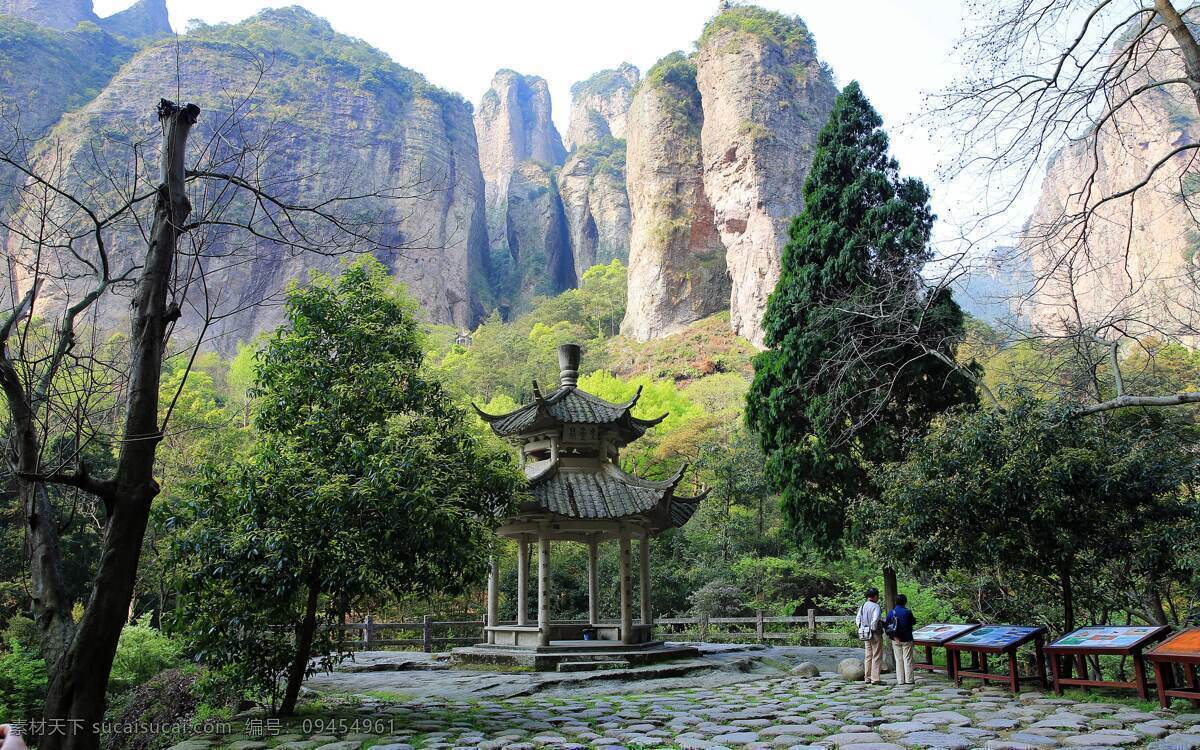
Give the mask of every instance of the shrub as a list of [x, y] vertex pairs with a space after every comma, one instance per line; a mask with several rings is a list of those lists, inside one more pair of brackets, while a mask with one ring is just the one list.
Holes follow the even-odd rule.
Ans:
[[699, 616], [717, 617], [740, 616], [745, 610], [743, 603], [746, 594], [739, 586], [727, 580], [718, 579], [709, 582], [695, 591], [690, 598], [692, 605], [692, 614]]
[[110, 691], [119, 692], [141, 684], [156, 675], [179, 664], [181, 648], [177, 642], [150, 625], [151, 613], [146, 613], [133, 624], [125, 627], [121, 634], [113, 664], [109, 685]]
[[16, 641], [27, 651], [36, 655], [40, 652], [40, 636], [35, 622], [30, 618], [20, 615], [15, 615], [8, 620], [4, 630], [0, 632], [0, 643], [7, 644]]
[[[102, 750], [155, 750], [175, 743], [186, 733], [183, 729], [187, 720], [192, 718], [197, 708], [198, 698], [194, 688], [197, 678], [194, 673], [180, 669], [170, 669], [150, 677], [145, 683], [132, 688], [109, 709], [108, 718], [116, 725], [129, 725], [140, 722], [180, 727], [177, 731], [159, 732], [107, 732], [102, 737]], [[126, 638], [123, 631], [122, 642]]]
[[0, 656], [0, 716], [8, 720], [24, 720], [41, 715], [48, 681], [45, 662], [32, 651], [25, 648], [19, 641], [14, 639], [8, 642], [8, 651]]

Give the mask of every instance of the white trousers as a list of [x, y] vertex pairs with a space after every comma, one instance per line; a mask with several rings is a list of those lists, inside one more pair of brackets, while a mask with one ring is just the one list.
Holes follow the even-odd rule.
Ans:
[[893, 639], [892, 646], [895, 662], [896, 684], [900, 685], [907, 684], [914, 684], [913, 669], [913, 642], [904, 642]]
[[864, 680], [869, 683], [879, 683], [883, 656], [883, 636], [877, 636], [864, 642]]

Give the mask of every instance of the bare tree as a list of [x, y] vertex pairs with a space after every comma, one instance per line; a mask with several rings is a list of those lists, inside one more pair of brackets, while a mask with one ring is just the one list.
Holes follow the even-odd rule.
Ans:
[[969, 3], [964, 13], [972, 25], [960, 51], [970, 70], [929, 101], [928, 121], [948, 143], [957, 144], [945, 172], [980, 208], [964, 223], [960, 247], [946, 257], [946, 275], [931, 282], [942, 286], [963, 272], [980, 247], [1010, 235], [1040, 185], [1041, 199], [1033, 216], [1015, 231], [1019, 246], [1006, 254], [1010, 267], [1032, 267], [1031, 283], [1009, 301], [1032, 315], [1032, 326], [1011, 326], [1008, 335], [1071, 354], [1077, 371], [1096, 375], [1090, 388], [1079, 391], [1080, 415], [1129, 406], [1166, 406], [1200, 402], [1200, 392], [1136, 393], [1120, 372], [1124, 355], [1147, 337], [1190, 344], [1200, 339], [1200, 266], [1195, 258], [1174, 257], [1178, 248], [1200, 245], [1195, 205], [1200, 180], [1195, 161], [1200, 150], [1200, 43], [1193, 25], [1200, 9], [1167, 0], [1009, 0]]
[[[50, 674], [45, 715], [66, 721], [69, 732], [42, 737], [42, 748], [96, 748], [109, 674], [121, 630], [128, 617], [152, 500], [159, 492], [154, 460], [187, 374], [173, 394], [160, 394], [164, 359], [181, 355], [191, 364], [213, 324], [270, 299], [227, 299], [217, 282], [266, 251], [330, 255], [357, 252], [413, 252], [427, 248], [424, 237], [399, 239], [398, 225], [406, 215], [380, 207], [400, 200], [406, 206], [444, 188], [434, 175], [404, 186], [358, 186], [345, 174], [331, 194], [317, 201], [296, 200], [297, 186], [309, 176], [269, 168], [273, 128], [249, 124], [247, 114], [255, 86], [249, 94], [237, 98], [199, 145], [188, 141], [201, 109], [162, 100], [157, 108], [161, 146], [138, 139], [119, 140], [119, 149], [91, 147], [86, 169], [68, 166], [57, 143], [35, 146], [14, 130], [0, 148], [0, 164], [21, 176], [17, 204], [4, 220], [11, 306], [0, 322], [0, 378], [11, 420], [6, 456], [18, 483], [30, 557], [32, 601]], [[67, 524], [47, 488], [64, 486], [91, 496], [102, 510], [103, 538], [93, 586], [81, 619], [74, 621], [63, 575], [62, 531]], [[129, 339], [112, 343], [104, 338], [104, 307], [122, 302], [129, 291]], [[112, 471], [97, 471], [86, 458], [89, 445], [116, 450]], [[171, 344], [181, 319], [189, 323], [183, 343]]]

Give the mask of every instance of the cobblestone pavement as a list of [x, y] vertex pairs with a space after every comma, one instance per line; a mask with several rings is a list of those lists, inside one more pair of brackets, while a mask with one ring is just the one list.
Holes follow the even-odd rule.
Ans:
[[815, 678], [773, 677], [714, 687], [686, 687], [647, 693], [630, 683], [628, 693], [597, 696], [542, 695], [503, 699], [462, 700], [380, 696], [327, 697], [317, 709], [282, 724], [277, 735], [263, 738], [243, 734], [201, 736], [174, 746], [173, 750], [398, 750], [421, 748], [477, 748], [500, 750], [623, 748], [762, 748], [880, 750], [922, 748], [1010, 750], [1052, 748], [1151, 748], [1158, 750], [1200, 748], [1200, 713], [1179, 713], [1126, 703], [1080, 702], [1043, 693], [1023, 693], [1017, 698], [996, 687], [956, 689], [944, 678], [922, 675], [915, 687], [867, 686], [824, 673]]

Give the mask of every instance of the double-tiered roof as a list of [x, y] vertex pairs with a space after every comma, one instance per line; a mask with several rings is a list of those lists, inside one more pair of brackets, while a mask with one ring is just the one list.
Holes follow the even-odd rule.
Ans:
[[[488, 589], [487, 642], [479, 647], [529, 649], [539, 652], [595, 648], [593, 640], [610, 644], [618, 640], [622, 649], [654, 649], [667, 654], [680, 653], [680, 647], [664, 647], [654, 640], [650, 592], [650, 537], [685, 524], [695, 512], [702, 498], [676, 495], [685, 467], [664, 481], [648, 480], [625, 472], [619, 466], [619, 450], [639, 438], [668, 415], [646, 420], [631, 414], [642, 392], [626, 403], [612, 403], [578, 388], [580, 346], [570, 344], [559, 347], [560, 386], [545, 396], [534, 382], [534, 401], [506, 414], [492, 415], [475, 408], [496, 434], [519, 446], [531, 498], [497, 530], [497, 534], [518, 542], [517, 622], [499, 623], [499, 566], [493, 557]], [[550, 541], [575, 541], [588, 545], [588, 618], [583, 621], [552, 621], [550, 617]], [[614, 539], [619, 542], [620, 618], [617, 623], [601, 620], [599, 604], [598, 543]], [[537, 625], [528, 621], [529, 546], [537, 541]], [[640, 622], [634, 623], [632, 599], [633, 581], [631, 547], [634, 539], [638, 540]]]
[[545, 396], [534, 382], [534, 401], [506, 414], [492, 415], [475, 408], [496, 434], [520, 446], [533, 503], [520, 508], [520, 516], [547, 514], [557, 518], [607, 520], [640, 520], [655, 533], [684, 525], [695, 512], [702, 497], [689, 497], [675, 494], [687, 466], [665, 481], [648, 480], [625, 472], [619, 465], [619, 449], [642, 437], [649, 428], [660, 423], [668, 414], [652, 419], [639, 418], [632, 413], [640, 398], [641, 388], [629, 402], [613, 403], [580, 389], [577, 384], [580, 348], [570, 343], [559, 348], [560, 386]]

